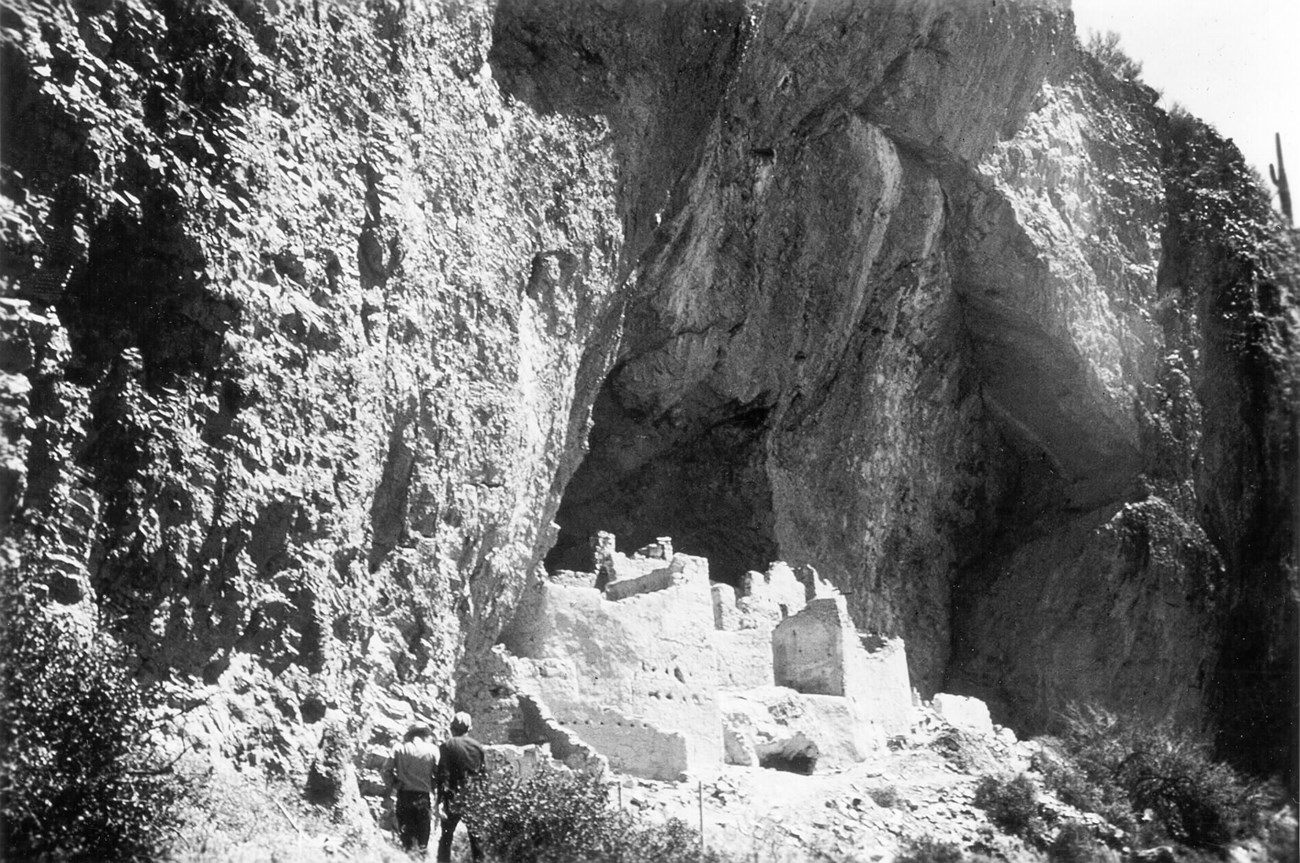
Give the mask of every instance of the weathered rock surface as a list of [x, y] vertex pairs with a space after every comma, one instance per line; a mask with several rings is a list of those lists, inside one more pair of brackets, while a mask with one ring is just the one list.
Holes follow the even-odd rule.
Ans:
[[987, 706], [978, 699], [938, 692], [932, 700], [932, 707], [936, 714], [946, 722], [958, 729], [991, 736], [995, 733]]
[[615, 344], [622, 231], [607, 126], [600, 119], [542, 115], [500, 93], [485, 59], [493, 41], [489, 8], [312, 5], [118, 2], [62, 8], [19, 5], [4, 13], [5, 224], [3, 557], [58, 602], [101, 606], [150, 679], [163, 679], [208, 751], [226, 765], [266, 769], [305, 784], [324, 714], [339, 715], [357, 746], [386, 744], [394, 726], [417, 715], [443, 723], [453, 706], [456, 665], [466, 651], [490, 644], [531, 566], [546, 552], [559, 490], [581, 454], [589, 405]]
[[1221, 742], [1269, 770], [1296, 763], [1293, 585], [1296, 325], [1290, 248], [1234, 149], [1190, 118], [1166, 115], [1140, 85], [1119, 83], [1075, 49], [1064, 3], [587, 3], [511, 0], [492, 5], [111, 2], [6, 8], [3, 24], [3, 278], [0, 282], [0, 561], [8, 574], [87, 616], [96, 607], [183, 712], [176, 731], [219, 763], [307, 782], [326, 728], [344, 727], [360, 765], [409, 715], [443, 721], [545, 555], [559, 568], [598, 530], [614, 530], [636, 548], [666, 534], [732, 584], [776, 559], [815, 564], [846, 595], [857, 626], [905, 637], [917, 687], [984, 695], [1000, 720], [1032, 728], [1072, 697], [1220, 727]]
[[[1115, 80], [1070, 44], [1068, 19], [1052, 4], [884, 4], [766, 5], [748, 24], [745, 51], [689, 170], [689, 194], [666, 197], [657, 242], [646, 252], [619, 359], [595, 402], [589, 454], [566, 490], [552, 564], [561, 565], [592, 529], [615, 530], [633, 545], [669, 532], [683, 551], [709, 556], [716, 574], [732, 582], [767, 559], [814, 562], [848, 595], [859, 626], [907, 637], [913, 678], [926, 696], [944, 687], [986, 696], [1002, 720], [1038, 729], [1068, 700], [1083, 699], [1195, 724], [1223, 720], [1223, 743], [1246, 732], [1239, 711], [1216, 709], [1249, 690], [1276, 747], [1293, 746], [1289, 645], [1296, 639], [1296, 601], [1285, 598], [1295, 495], [1281, 478], [1294, 469], [1295, 308], [1289, 248], [1237, 153], [1192, 119], [1159, 111], [1148, 88]], [[599, 16], [526, 2], [506, 7], [544, 32], [603, 39]], [[551, 80], [541, 62], [503, 74], [503, 80]], [[1231, 444], [1232, 417], [1251, 417], [1247, 438]]]

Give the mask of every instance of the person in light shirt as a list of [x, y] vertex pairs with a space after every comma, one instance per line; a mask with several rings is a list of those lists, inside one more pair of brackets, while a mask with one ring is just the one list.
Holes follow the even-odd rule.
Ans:
[[421, 855], [426, 855], [430, 837], [432, 810], [431, 795], [434, 789], [435, 773], [438, 762], [438, 749], [431, 740], [432, 734], [429, 726], [423, 723], [415, 723], [409, 728], [402, 743], [396, 746], [383, 768], [384, 777], [390, 790], [396, 787], [395, 815], [402, 847], [408, 852], [417, 848]]

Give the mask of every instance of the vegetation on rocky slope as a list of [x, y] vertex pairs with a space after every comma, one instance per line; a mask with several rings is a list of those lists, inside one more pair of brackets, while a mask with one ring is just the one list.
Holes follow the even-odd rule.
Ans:
[[[1295, 645], [1300, 638], [1300, 603], [1297, 598], [1295, 467], [1300, 451], [1295, 431], [1300, 392], [1300, 235], [1284, 228], [1258, 178], [1235, 147], [1225, 144], [1209, 126], [1182, 110], [1169, 113], [1163, 131], [1162, 169], [1168, 214], [1164, 236], [1165, 258], [1159, 281], [1169, 306], [1159, 321], [1168, 332], [1192, 324], [1200, 333], [1182, 333], [1176, 341], [1202, 416], [1199, 435], [1182, 443], [1189, 451], [1190, 480], [1201, 508], [1199, 519], [1224, 558], [1223, 579], [1211, 587], [1223, 612], [1226, 640], [1210, 682], [1210, 699], [1219, 718], [1219, 751], [1260, 774], [1283, 769], [1295, 793], [1298, 735]], [[1227, 489], [1219, 479], [1226, 472], [1240, 479]]]
[[[926, 730], [924, 720], [861, 771], [852, 767], [838, 776], [792, 777], [769, 771], [752, 771], [739, 786], [722, 777], [687, 783], [632, 782], [620, 776], [617, 803], [612, 784], [545, 766], [524, 781], [512, 775], [493, 776], [475, 789], [471, 810], [489, 840], [490, 858], [502, 861], [549, 860], [631, 861], [678, 860], [851, 863], [889, 858], [906, 863], [950, 863], [1000, 860], [1093, 863], [1156, 858], [1209, 861], [1232, 849], [1254, 861], [1287, 861], [1295, 854], [1295, 821], [1278, 789], [1257, 785], [1208, 757], [1205, 747], [1183, 732], [1123, 721], [1099, 708], [1076, 708], [1062, 727], [1062, 736], [1006, 746], [995, 740], [942, 725]], [[715, 806], [734, 793], [749, 811], [734, 813], [746, 827], [717, 825]], [[897, 771], [908, 780], [906, 797], [893, 787], [860, 784]], [[709, 812], [705, 843], [694, 829], [701, 797]], [[795, 800], [763, 822], [760, 812], [776, 798]]]
[[10, 860], [145, 861], [157, 859], [169, 845], [188, 790], [157, 747], [155, 701], [131, 676], [129, 655], [100, 629], [78, 625], [77, 619], [51, 615], [32, 598], [12, 590], [12, 573], [6, 573], [0, 605], [0, 647], [2, 688], [0, 712], [0, 854]]
[[466, 800], [466, 819], [477, 825], [490, 858], [497, 863], [693, 863], [726, 863], [725, 854], [704, 849], [698, 832], [676, 818], [661, 824], [648, 824], [627, 811], [611, 807], [611, 787], [600, 779], [543, 765], [525, 780], [512, 776], [492, 776], [473, 786]]
[[1220, 848], [1258, 829], [1267, 803], [1276, 803], [1281, 795], [1247, 779], [1227, 765], [1215, 760], [1204, 743], [1174, 728], [1117, 716], [1094, 706], [1075, 706], [1065, 715], [1062, 741], [1068, 760], [1063, 764], [1048, 762], [1042, 767], [1049, 784], [1066, 803], [1104, 816], [1127, 831], [1137, 830], [1141, 819], [1151, 823], [1143, 827], [1148, 842], [1166, 838], [1200, 849]]

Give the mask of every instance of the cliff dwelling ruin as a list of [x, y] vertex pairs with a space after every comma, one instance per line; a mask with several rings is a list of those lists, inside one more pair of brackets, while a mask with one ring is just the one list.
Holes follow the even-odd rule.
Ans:
[[594, 770], [593, 758], [619, 773], [667, 781], [723, 763], [766, 767], [805, 773], [848, 766], [910, 727], [914, 700], [902, 641], [860, 634], [849, 617], [845, 598], [810, 568], [773, 563], [765, 573], [747, 572], [738, 587], [710, 580], [708, 560], [675, 552], [665, 536], [629, 556], [615, 550], [614, 535], [601, 532], [587, 548], [588, 572], [559, 571], [530, 583], [496, 651], [496, 662], [466, 687], [461, 698], [491, 720], [482, 733], [493, 742], [547, 745], [570, 766]]
[[150, 702], [161, 764], [188, 758], [239, 802], [303, 803], [372, 830], [381, 809], [377, 766], [405, 725], [469, 710], [491, 742], [542, 747], [564, 762], [657, 782], [711, 767], [799, 784], [871, 758], [929, 703], [1030, 739], [1078, 702], [1186, 730], [1250, 775], [1297, 780], [1297, 516], [1300, 246], [1238, 148], [1078, 35], [1068, 0], [661, 0], [96, 1], [6, 4], [0, 29], [0, 577], [38, 624], [2, 630], [18, 642], [67, 628], [67, 645], [103, 647], [102, 671]]

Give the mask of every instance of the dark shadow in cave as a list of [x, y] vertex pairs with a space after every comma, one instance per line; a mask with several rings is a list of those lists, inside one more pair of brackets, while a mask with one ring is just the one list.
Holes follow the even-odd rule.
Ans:
[[599, 530], [616, 534], [620, 552], [629, 553], [664, 535], [673, 538], [675, 551], [708, 558], [712, 579], [735, 585], [750, 569], [762, 569], [777, 556], [770, 489], [764, 466], [764, 443], [769, 407], [723, 403], [685, 419], [686, 404], [657, 417], [648, 417], [621, 407], [617, 395], [617, 372], [605, 381], [595, 403], [588, 453], [566, 488], [556, 519], [561, 529], [557, 541], [545, 561], [548, 571], [589, 568], [589, 538]]
[[812, 775], [815, 771], [818, 755], [814, 754], [801, 753], [786, 755], [777, 753], [761, 756], [759, 760], [759, 766], [763, 768], [803, 775]]

